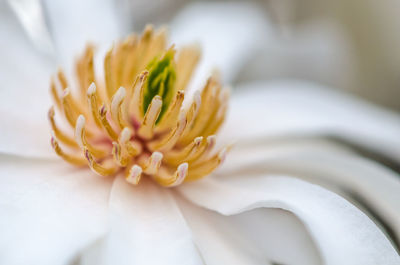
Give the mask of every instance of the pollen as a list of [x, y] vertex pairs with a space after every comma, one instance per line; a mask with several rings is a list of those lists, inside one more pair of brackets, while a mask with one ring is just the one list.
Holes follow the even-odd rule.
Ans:
[[102, 176], [114, 176], [118, 174], [124, 174], [127, 182], [137, 185], [143, 177], [150, 177], [162, 186], [173, 187], [185, 182], [199, 179], [211, 173], [222, 163], [229, 148], [216, 149], [216, 134], [225, 118], [228, 105], [229, 90], [222, 87], [216, 74], [211, 76], [200, 91], [196, 91], [191, 98], [186, 98], [187, 93], [186, 88], [200, 58], [199, 49], [195, 46], [185, 46], [177, 52], [173, 46], [167, 47], [167, 34], [164, 28], [155, 31], [152, 26], [147, 26], [141, 35], [132, 35], [114, 44], [104, 57], [101, 76], [94, 68], [95, 47], [88, 44], [82, 55], [77, 58], [73, 82], [69, 81], [61, 68], [51, 79], [50, 90], [54, 104], [50, 109], [48, 114], [51, 128], [51, 144], [56, 154], [69, 163], [80, 167], [87, 166], [95, 173]]

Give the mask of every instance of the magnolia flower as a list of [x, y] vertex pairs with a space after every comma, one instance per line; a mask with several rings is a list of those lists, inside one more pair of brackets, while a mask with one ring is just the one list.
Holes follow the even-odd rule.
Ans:
[[[149, 180], [146, 161], [140, 166], [144, 173], [139, 184], [122, 157], [130, 151], [121, 137], [111, 138], [100, 119], [101, 130], [90, 129], [115, 141], [107, 150], [113, 152], [111, 168], [128, 168], [128, 182], [122, 173], [110, 172], [111, 177], [100, 177], [87, 167], [74, 167], [59, 158], [49, 146], [49, 131], [46, 114], [49, 103], [46, 89], [56, 66], [33, 49], [15, 18], [8, 13], [1, 18], [8, 21], [1, 23], [2, 58], [1, 69], [3, 84], [0, 107], [2, 124], [0, 182], [0, 260], [2, 264], [258, 264], [400, 264], [400, 259], [395, 249], [399, 228], [399, 185], [398, 174], [343, 145], [317, 136], [327, 135], [351, 142], [399, 162], [400, 120], [397, 115], [344, 95], [315, 85], [294, 81], [248, 84], [233, 94], [228, 115], [218, 139], [237, 141], [224, 164], [209, 176], [171, 188], [163, 187], [164, 182]], [[172, 24], [172, 39], [178, 43], [192, 40], [193, 36], [202, 40], [203, 58], [189, 88], [205, 82], [208, 67], [216, 63], [225, 82], [231, 81], [256, 47], [252, 37], [264, 29], [265, 22], [256, 9], [249, 5], [213, 6], [209, 9], [205, 6], [188, 7]], [[86, 41], [76, 42], [82, 34], [77, 26], [73, 31], [70, 24], [78, 22], [85, 28], [102, 28], [100, 33], [111, 36], [117, 32], [110, 8], [99, 5], [98, 9], [80, 11], [85, 15], [77, 18], [75, 13], [68, 24], [67, 7], [58, 8], [50, 4], [47, 8], [53, 27], [55, 48], [62, 62], [72, 61], [67, 55]], [[89, 166], [98, 173], [94, 165], [95, 154], [89, 149], [89, 121], [95, 123], [95, 115], [76, 116], [69, 121], [74, 124], [76, 138], [72, 139], [87, 155]], [[113, 109], [106, 118], [121, 121], [120, 132], [124, 131], [127, 114], [146, 115], [144, 109], [129, 110], [126, 114], [119, 104], [130, 92], [116, 86], [106, 107]], [[91, 84], [92, 79], [77, 79], [86, 81], [90, 100], [100, 89], [100, 83]], [[389, 226], [380, 228], [382, 221], [368, 216], [365, 205], [370, 205]], [[61, 132], [71, 138], [75, 132], [53, 127], [54, 139], [60, 141]], [[139, 90], [149, 85], [139, 73]], [[362, 201], [350, 196], [352, 193], [366, 200], [368, 204], [358, 205]], [[64, 113], [66, 117], [84, 105], [79, 105]], [[155, 61], [155, 65], [170, 54], [170, 49]], [[171, 149], [162, 151], [163, 157], [170, 155]], [[163, 122], [153, 118], [157, 128]], [[185, 170], [190, 177], [190, 162]], [[128, 129], [129, 139], [135, 128]], [[83, 58], [91, 54], [90, 46]], [[57, 146], [53, 140], [56, 151], [63, 156]], [[237, 17], [246, 17], [239, 23]], [[92, 111], [90, 103], [86, 111]], [[68, 99], [68, 93], [61, 99]]]

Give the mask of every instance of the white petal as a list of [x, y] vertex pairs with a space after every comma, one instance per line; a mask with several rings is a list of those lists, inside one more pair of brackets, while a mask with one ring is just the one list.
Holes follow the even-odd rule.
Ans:
[[0, 90], [0, 121], [1, 127], [0, 148], [0, 152], [16, 154], [28, 156], [42, 154], [46, 155], [50, 154], [51, 149], [49, 146], [49, 132], [47, 126], [47, 110], [50, 106], [49, 87], [49, 82], [50, 74], [54, 66], [47, 58], [43, 56], [32, 46], [17, 20], [12, 14], [10, 10], [6, 8], [1, 14], [0, 33], [0, 56], [2, 59], [0, 63], [0, 78], [2, 87]]
[[228, 83], [232, 82], [236, 74], [250, 58], [260, 47], [262, 41], [270, 30], [269, 25], [265, 18], [263, 13], [257, 6], [250, 3], [213, 3], [197, 3], [191, 4], [184, 8], [171, 23], [171, 39], [178, 47], [185, 44], [198, 43], [202, 51], [202, 58], [197, 70], [195, 77], [192, 81], [191, 88], [198, 89], [203, 85], [213, 69], [216, 68], [221, 72], [223, 80]]
[[367, 212], [372, 211], [379, 217], [380, 221], [389, 226], [399, 241], [400, 237], [400, 183], [400, 178], [398, 174], [373, 161], [361, 157], [350, 150], [328, 142], [308, 139], [310, 140], [288, 140], [278, 143], [273, 142], [256, 147], [241, 148], [233, 149], [225, 163], [216, 173], [220, 176], [228, 179], [241, 178], [243, 174], [250, 174], [262, 172], [295, 176], [316, 183], [336, 192], [357, 203], [362, 207], [366, 207]]
[[81, 258], [86, 262], [83, 264], [119, 264], [119, 265], [130, 264], [202, 264], [202, 261], [192, 240], [190, 231], [171, 193], [171, 191], [160, 187], [146, 179], [142, 180], [137, 188], [126, 182], [122, 176], [115, 180], [111, 193], [110, 200], [110, 231], [108, 235], [101, 244], [93, 247], [98, 249], [97, 255], [89, 254], [95, 260], [91, 260], [85, 255]]
[[209, 210], [197, 206], [178, 196], [178, 201], [184, 215], [193, 232], [194, 238], [199, 249], [206, 264], [210, 265], [217, 264], [297, 264], [321, 264], [321, 260], [317, 249], [307, 230], [298, 218], [291, 213], [280, 209], [258, 209], [231, 216], [225, 216]]
[[198, 182], [185, 185], [178, 190], [192, 202], [208, 209], [216, 211], [224, 215], [232, 215], [262, 207], [273, 208], [281, 208], [293, 212], [305, 225], [319, 248], [322, 259], [325, 264], [400, 264], [400, 258], [388, 240], [372, 221], [354, 206], [335, 194], [316, 186], [299, 180], [281, 176], [267, 176], [263, 174], [258, 176], [248, 176], [244, 175], [240, 178], [231, 179], [227, 178], [207, 178]]
[[[84, 1], [74, 0], [69, 1], [55, 0], [45, 0], [45, 6], [51, 27], [51, 33], [55, 42], [56, 50], [62, 64], [67, 67], [71, 67], [74, 60], [78, 54], [82, 53], [86, 43], [90, 42], [100, 46], [108, 46], [121, 35], [124, 30], [121, 20], [118, 19], [114, 1], [108, 0], [88, 0]], [[73, 69], [66, 69], [70, 71]]]
[[247, 139], [259, 143], [263, 139], [279, 136], [323, 135], [330, 136], [337, 136], [384, 154], [400, 162], [400, 117], [392, 112], [384, 110], [373, 105], [337, 91], [310, 83], [295, 81], [282, 81], [280, 82], [263, 82], [251, 84], [240, 88], [233, 98], [224, 134], [225, 138], [229, 136], [241, 140]]
[[0, 264], [38, 264], [49, 265], [66, 264], [73, 259], [76, 253], [104, 233], [106, 228], [107, 206], [108, 197], [111, 184], [109, 180], [101, 179], [88, 170], [77, 169], [67, 166], [63, 167], [64, 163], [39, 160], [31, 160], [1, 155], [0, 161]]
[[45, 13], [43, 8], [42, 1], [38, 0], [33, 0], [29, 1], [21, 0], [17, 1], [9, 0], [8, 2], [9, 6], [12, 10], [18, 19], [26, 34], [30, 39], [35, 46], [37, 50], [48, 56], [54, 56], [54, 47], [46, 21]]

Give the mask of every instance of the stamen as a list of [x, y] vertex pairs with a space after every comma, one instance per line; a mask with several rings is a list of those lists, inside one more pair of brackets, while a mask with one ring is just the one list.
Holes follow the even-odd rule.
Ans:
[[226, 147], [220, 151], [220, 152], [209, 159], [202, 162], [198, 164], [193, 165], [191, 168], [189, 175], [187, 176], [187, 180], [192, 181], [192, 180], [196, 180], [205, 176], [209, 174], [213, 171], [225, 160], [227, 151], [228, 151]]
[[207, 137], [207, 141], [203, 141], [206, 143], [202, 146], [204, 148], [199, 148], [200, 150], [192, 156], [187, 158], [187, 161], [193, 163], [193, 165], [197, 164], [200, 162], [205, 160], [214, 147], [216, 142], [216, 138], [215, 135], [211, 135]]
[[176, 94], [175, 98], [171, 105], [169, 107], [164, 116], [159, 123], [157, 127], [157, 131], [162, 131], [166, 129], [171, 128], [175, 123], [178, 117], [184, 98], [184, 93], [186, 93], [182, 90], [179, 90]]
[[138, 135], [145, 139], [149, 139], [153, 137], [154, 131], [153, 129], [156, 121], [161, 111], [162, 103], [161, 97], [159, 96], [155, 96], [152, 100], [148, 108], [144, 117], [144, 119], [138, 131]]
[[137, 185], [139, 182], [141, 178], [142, 173], [142, 169], [141, 167], [137, 165], [134, 165], [127, 171], [126, 176], [126, 181], [134, 185]]
[[167, 169], [163, 169], [159, 171], [159, 173], [153, 178], [161, 185], [167, 187], [172, 187], [180, 185], [185, 179], [187, 177], [188, 173], [188, 167], [189, 167], [188, 163], [183, 163], [178, 166], [178, 167], [176, 171], [172, 173]]
[[143, 115], [142, 116], [143, 102], [143, 93], [144, 85], [147, 79], [149, 73], [148, 71], [144, 71], [139, 75], [138, 80], [138, 82], [135, 82], [133, 87], [132, 89], [133, 97], [132, 95], [133, 112], [138, 119], [141, 119]]
[[213, 134], [215, 134], [224, 121], [228, 105], [227, 103], [229, 98], [230, 93], [230, 89], [229, 88], [225, 88], [220, 92], [219, 101], [211, 116], [212, 116], [216, 117], [206, 124], [201, 134], [207, 136]]
[[128, 52], [129, 46], [129, 42], [125, 41], [117, 45], [116, 53], [113, 57], [112, 63], [114, 72], [113, 73], [115, 77], [115, 81], [117, 86], [121, 86], [123, 77], [123, 70], [125, 63], [125, 59]]
[[208, 146], [208, 141], [204, 137], [199, 147], [196, 151], [196, 152], [191, 153], [188, 157], [185, 158], [185, 161], [192, 162], [199, 158], [205, 151], [206, 150]]
[[95, 161], [92, 154], [91, 153], [88, 149], [84, 147], [83, 151], [84, 155], [88, 162], [88, 164], [92, 171], [97, 174], [103, 176], [109, 176], [114, 174], [117, 172], [118, 168], [115, 164], [111, 163], [110, 164], [110, 160], [107, 160], [100, 164]]
[[112, 57], [113, 47], [111, 47], [106, 54], [104, 61], [104, 66], [105, 82], [108, 99], [112, 99], [111, 98], [114, 93], [115, 86], [114, 83], [114, 77], [113, 75], [111, 61]]
[[189, 141], [201, 133], [211, 117], [213, 117], [212, 113], [215, 109], [217, 104], [215, 99], [217, 98], [216, 91], [219, 91], [219, 89], [216, 85], [214, 79], [210, 78], [208, 83], [205, 87], [202, 94], [201, 99], [202, 103], [199, 110], [193, 125], [190, 131], [187, 131], [187, 134], [183, 136], [183, 142], [187, 142]]
[[62, 89], [66, 89], [68, 87], [68, 83], [66, 78], [62, 70], [60, 69], [59, 68], [57, 75], [59, 81], [61, 85]]
[[122, 104], [126, 94], [125, 88], [121, 86], [118, 90], [114, 95], [112, 99], [111, 106], [111, 115], [114, 121], [119, 127], [121, 129], [128, 124], [128, 123], [123, 120], [122, 115], [121, 108], [121, 104]]
[[146, 61], [147, 54], [150, 49], [149, 50], [149, 45], [152, 39], [154, 30], [152, 25], [146, 25], [146, 26], [143, 32], [140, 40], [138, 46], [138, 61], [141, 62], [137, 67], [139, 67], [139, 69], [146, 67], [145, 66], [144, 62]]
[[138, 40], [137, 36], [133, 34], [133, 35], [129, 36], [127, 40], [127, 43], [129, 43], [129, 50], [126, 57], [125, 62], [125, 66], [123, 72], [123, 84], [131, 84], [133, 80], [133, 79], [136, 75], [136, 71], [135, 62], [137, 62], [138, 51], [137, 46], [138, 48]]
[[50, 123], [51, 128], [54, 133], [55, 137], [61, 141], [64, 144], [71, 147], [77, 147], [77, 144], [74, 139], [70, 137], [61, 131], [57, 126], [54, 119], [55, 112], [54, 111], [54, 107], [52, 107], [49, 109], [48, 116]]
[[162, 159], [163, 157], [162, 153], [158, 152], [153, 152], [151, 156], [147, 159], [146, 163], [142, 166], [144, 173], [151, 175], [153, 175], [157, 173], [159, 168], [160, 168]]
[[193, 46], [189, 46], [183, 47], [179, 54], [177, 61], [177, 72], [180, 73], [177, 77], [176, 86], [176, 90], [181, 90], [185, 89], [195, 69], [200, 58], [200, 48], [196, 45], [191, 45]]
[[85, 165], [86, 163], [85, 159], [77, 155], [71, 154], [69, 154], [63, 151], [59, 145], [56, 139], [53, 131], [52, 130], [51, 145], [56, 153], [56, 154], [69, 163], [79, 166]]
[[182, 134], [187, 123], [186, 117], [186, 113], [182, 112], [181, 111], [178, 123], [176, 125], [175, 129], [168, 134], [154, 141], [149, 143], [148, 146], [150, 150], [160, 150], [164, 152], [168, 151], [175, 146], [176, 143], [179, 139]]
[[[197, 179], [210, 173], [221, 163], [225, 156], [225, 149], [218, 153], [214, 152], [216, 140], [215, 134], [225, 119], [229, 94], [229, 90], [221, 88], [218, 78], [214, 75], [209, 79], [201, 92], [195, 91], [192, 102], [184, 104], [186, 87], [201, 55], [197, 46], [188, 46], [177, 52], [174, 45], [167, 47], [165, 27], [155, 32], [152, 26], [147, 26], [140, 37], [133, 34], [123, 41], [117, 41], [106, 54], [103, 61], [104, 75], [102, 79], [95, 75], [93, 64], [94, 46], [88, 45], [75, 64], [75, 75], [78, 85], [76, 89], [71, 85], [75, 82], [69, 82], [61, 68], [50, 81], [50, 90], [55, 106], [50, 108], [48, 115], [52, 131], [51, 144], [57, 155], [66, 161], [75, 165], [87, 165], [98, 175], [109, 176], [123, 171], [128, 182], [134, 185], [138, 184], [142, 176], [151, 177], [162, 186], [171, 187], [181, 184], [183, 181]], [[74, 135], [64, 130], [55, 118], [55, 107], [74, 131]]]
[[108, 135], [112, 140], [116, 141], [118, 137], [117, 134], [112, 127], [108, 121], [106, 116], [107, 112], [107, 110], [105, 104], [102, 104], [104, 105], [100, 108], [98, 113], [99, 113], [101, 123]]
[[96, 125], [100, 128], [102, 127], [102, 123], [99, 115], [98, 108], [98, 102], [96, 90], [96, 86], [94, 82], [92, 83], [91, 83], [87, 91], [88, 104], [89, 106], [90, 112], [92, 115], [93, 120], [94, 120]]
[[123, 155], [122, 152], [121, 147], [118, 143], [114, 141], [112, 144], [113, 144], [113, 146], [112, 153], [115, 160], [119, 166], [123, 167], [127, 166], [127, 165], [129, 161], [129, 157]]
[[175, 165], [179, 163], [178, 161], [181, 161], [189, 157], [193, 156], [194, 152], [195, 154], [203, 141], [203, 137], [196, 137], [191, 143], [184, 148], [180, 150], [170, 150], [172, 151], [166, 153], [164, 157], [165, 161], [170, 164]]
[[67, 87], [64, 91], [62, 98], [62, 103], [64, 111], [64, 114], [67, 120], [71, 127], [75, 128], [75, 123], [77, 116], [76, 109], [70, 106], [74, 104], [71, 104], [70, 93], [68, 88]]
[[101, 158], [105, 156], [107, 152], [104, 150], [95, 147], [88, 143], [86, 139], [85, 132], [85, 125], [86, 121], [84, 116], [80, 114], [76, 122], [75, 133], [75, 140], [76, 142], [82, 150], [85, 148], [89, 150], [90, 152], [94, 154], [95, 157]]
[[184, 131], [182, 138], [182, 142], [184, 138], [185, 140], [185, 135], [187, 135], [192, 128], [192, 126], [198, 114], [199, 110], [202, 104], [201, 101], [200, 91], [196, 91], [194, 94], [193, 101], [187, 113], [187, 118], [188, 122], [187, 126]]
[[50, 90], [53, 100], [55, 104], [59, 111], [60, 110], [62, 109], [61, 104], [61, 102], [59, 94], [60, 94], [55, 84], [53, 77], [51, 77]]
[[127, 127], [125, 127], [122, 131], [119, 138], [119, 142], [126, 150], [130, 157], [134, 157], [140, 153], [141, 153], [142, 149], [140, 143], [134, 142], [130, 142], [130, 140], [132, 136], [132, 131]]

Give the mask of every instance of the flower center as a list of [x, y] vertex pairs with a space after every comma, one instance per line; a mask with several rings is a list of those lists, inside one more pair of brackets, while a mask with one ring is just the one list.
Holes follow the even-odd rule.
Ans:
[[[196, 66], [199, 58], [198, 48], [190, 46], [176, 52], [173, 46], [166, 50], [166, 33], [164, 29], [154, 32], [152, 27], [148, 25], [140, 37], [133, 35], [112, 47], [107, 53], [104, 59], [104, 81], [96, 80], [93, 61], [94, 47], [89, 44], [84, 53], [77, 61], [75, 67], [78, 84], [73, 91], [61, 69], [51, 81], [51, 91], [55, 107], [50, 107], [49, 116], [52, 133], [51, 144], [56, 153], [66, 161], [77, 166], [87, 165], [96, 173], [103, 176], [108, 176], [123, 172], [128, 183], [138, 184], [142, 176], [150, 176], [161, 185], [169, 187], [178, 185], [185, 181], [195, 180], [209, 174], [224, 160], [227, 148], [218, 151], [214, 150], [216, 139], [215, 135], [225, 118], [229, 94], [227, 89], [222, 88], [217, 78], [213, 76], [208, 79], [203, 89], [195, 93], [193, 98], [184, 108], [185, 89]], [[66, 126], [60, 127], [59, 121], [64, 122]], [[56, 118], [55, 111], [60, 114]]]

